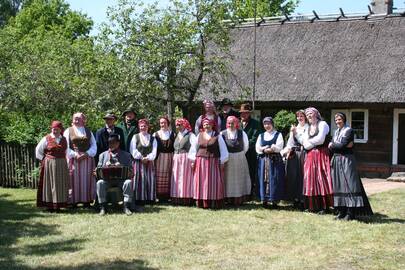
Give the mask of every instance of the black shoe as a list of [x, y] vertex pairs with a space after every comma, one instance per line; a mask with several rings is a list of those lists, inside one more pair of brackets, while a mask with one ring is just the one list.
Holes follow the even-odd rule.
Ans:
[[354, 219], [354, 217], [352, 215], [348, 214], [347, 214], [341, 219], [345, 221], [350, 221]]
[[140, 213], [144, 212], [144, 207], [137, 205], [136, 204], [133, 208], [133, 212]]
[[132, 215], [132, 213], [130, 209], [130, 204], [126, 202], [125, 201], [123, 210], [124, 212], [127, 216]]
[[319, 215], [323, 215], [327, 214], [327, 211], [325, 210], [320, 210], [322, 211], [318, 211], [317, 214]]
[[342, 211], [340, 211], [339, 210], [338, 215], [336, 215], [334, 219], [337, 220], [343, 219], [346, 215], [346, 212]]

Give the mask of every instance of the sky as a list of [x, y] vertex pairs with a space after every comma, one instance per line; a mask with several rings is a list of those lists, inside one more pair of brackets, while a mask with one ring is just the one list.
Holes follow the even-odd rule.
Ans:
[[[372, 0], [301, 0], [295, 12], [295, 13], [306, 14], [311, 14], [313, 9], [320, 15], [335, 14], [339, 13], [339, 8], [343, 9], [345, 13], [361, 13], [368, 14], [367, 4], [368, 6]], [[108, 7], [116, 5], [118, 1], [116, 0], [66, 0], [74, 10], [82, 11], [92, 18], [95, 24], [95, 28], [92, 33], [95, 34], [99, 25], [107, 20], [106, 12]], [[405, 0], [394, 0], [394, 6], [402, 10], [405, 9]], [[157, 1], [155, 0], [145, 0], [142, 2], [149, 3], [157, 2], [164, 7], [170, 1], [166, 0]]]

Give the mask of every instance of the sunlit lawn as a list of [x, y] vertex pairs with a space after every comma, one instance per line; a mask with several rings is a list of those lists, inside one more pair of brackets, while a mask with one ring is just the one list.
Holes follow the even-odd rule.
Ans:
[[117, 211], [104, 217], [99, 217], [93, 210], [71, 210], [58, 215], [42, 212], [35, 207], [35, 191], [23, 189], [0, 189], [0, 269], [261, 269], [405, 269], [405, 188], [371, 196], [370, 200], [376, 215], [371, 219], [349, 222], [335, 221], [332, 215], [320, 216], [313, 214], [293, 211], [287, 207], [276, 210], [263, 209], [259, 204], [251, 203], [239, 209], [228, 209], [215, 211], [165, 205], [147, 206], [145, 213], [126, 216]]

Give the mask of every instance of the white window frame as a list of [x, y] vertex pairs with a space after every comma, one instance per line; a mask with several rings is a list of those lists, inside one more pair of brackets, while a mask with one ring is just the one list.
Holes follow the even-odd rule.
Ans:
[[333, 136], [335, 131], [337, 128], [334, 117], [336, 113], [341, 112], [345, 113], [347, 118], [347, 124], [352, 127], [352, 113], [355, 112], [363, 112], [364, 114], [364, 139], [354, 139], [355, 144], [356, 143], [367, 143], [368, 141], [368, 130], [369, 114], [368, 109], [332, 109], [331, 112], [331, 127], [330, 131], [332, 136]]

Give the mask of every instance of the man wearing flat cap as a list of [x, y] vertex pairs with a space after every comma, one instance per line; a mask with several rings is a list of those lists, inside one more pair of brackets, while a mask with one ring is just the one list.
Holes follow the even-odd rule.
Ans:
[[97, 148], [96, 163], [98, 160], [99, 155], [105, 151], [109, 149], [108, 140], [110, 134], [117, 134], [119, 137], [121, 150], [125, 150], [124, 139], [124, 134], [122, 129], [114, 125], [117, 119], [117, 117], [112, 112], [108, 112], [103, 118], [105, 121], [105, 125], [104, 127], [97, 130], [95, 138], [96, 140]]
[[98, 179], [97, 184], [97, 193], [98, 201], [100, 205], [100, 215], [106, 215], [107, 197], [107, 191], [109, 187], [117, 186], [122, 189], [123, 194], [124, 198], [124, 202], [123, 209], [125, 214], [130, 215], [132, 214], [130, 207], [132, 202], [134, 191], [133, 193], [132, 166], [132, 158], [131, 154], [127, 152], [120, 149], [120, 140], [118, 134], [109, 134], [108, 141], [109, 149], [100, 154], [98, 163], [97, 168], [107, 169], [107, 170], [112, 168], [117, 169], [124, 167], [127, 168], [128, 174], [124, 179], [115, 179], [113, 180], [105, 178]]
[[257, 175], [257, 157], [255, 147], [256, 142], [258, 137], [261, 132], [262, 134], [262, 128], [259, 122], [255, 119], [251, 117], [252, 107], [250, 104], [246, 103], [241, 105], [241, 107], [239, 111], [241, 119], [243, 129], [247, 135], [249, 140], [249, 149], [246, 154], [246, 157], [248, 161], [249, 170], [250, 178], [251, 178], [252, 194], [253, 197], [258, 195], [259, 191], [258, 190], [258, 183], [256, 175]]
[[138, 122], [136, 118], [136, 116], [135, 109], [131, 108], [127, 108], [122, 114], [122, 122], [117, 126], [119, 127], [123, 130], [124, 138], [124, 147], [125, 151], [129, 152], [130, 145], [132, 138], [135, 134], [139, 132], [138, 127]]
[[229, 98], [224, 98], [221, 103], [221, 111], [219, 115], [220, 115], [221, 119], [221, 131], [226, 129], [226, 124], [228, 115], [229, 116], [235, 116], [236, 118], [240, 118], [240, 113], [237, 111], [233, 109], [233, 105]]

